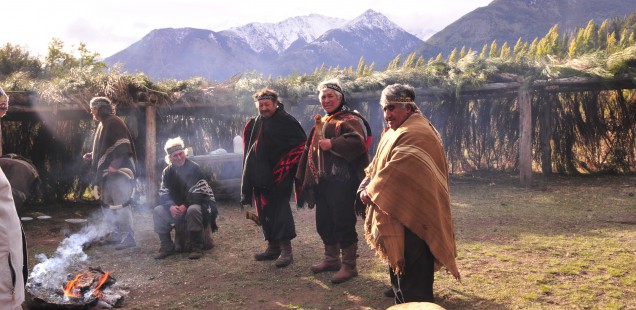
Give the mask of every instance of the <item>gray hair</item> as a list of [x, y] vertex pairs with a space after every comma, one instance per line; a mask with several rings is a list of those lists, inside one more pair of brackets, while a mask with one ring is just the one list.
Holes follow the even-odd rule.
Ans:
[[405, 84], [400, 84], [396, 83], [388, 86], [383, 90], [381, 94], [380, 105], [383, 107], [390, 103], [396, 103], [405, 104], [411, 107], [414, 111], [418, 111], [417, 105], [415, 103], [415, 89], [411, 85]]
[[97, 115], [103, 116], [106, 115], [111, 115], [115, 113], [115, 111], [111, 101], [106, 97], [95, 97], [90, 100], [90, 108], [96, 108], [97, 110]]
[[331, 89], [335, 91], [336, 95], [341, 101], [342, 103], [344, 96], [344, 92], [341, 84], [339, 80], [335, 79], [329, 79], [331, 80], [326, 80], [320, 83], [317, 87], [317, 88], [319, 92], [319, 98], [323, 96], [322, 95], [323, 91], [327, 89]]
[[175, 151], [178, 150], [183, 150], [186, 155], [187, 155], [188, 151], [182, 138], [181, 137], [177, 137], [175, 138], [171, 138], [167, 140], [165, 144], [164, 149], [166, 153], [165, 160], [166, 163], [169, 164], [171, 163], [170, 158], [170, 154]]

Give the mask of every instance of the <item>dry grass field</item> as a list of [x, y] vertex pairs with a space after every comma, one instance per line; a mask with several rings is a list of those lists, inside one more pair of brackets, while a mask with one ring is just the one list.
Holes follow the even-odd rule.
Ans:
[[[557, 177], [536, 180], [532, 189], [519, 188], [518, 177], [507, 175], [453, 177], [451, 185], [452, 205], [458, 248], [458, 263], [462, 277], [461, 284], [445, 271], [436, 273], [435, 293], [436, 303], [447, 309], [636, 309], [636, 176], [620, 176]], [[86, 251], [89, 259], [85, 264], [109, 270], [117, 280], [117, 286], [129, 292], [123, 309], [385, 309], [393, 304], [393, 300], [381, 294], [389, 285], [387, 267], [377, 259], [364, 241], [361, 219], [358, 223], [360, 238], [359, 276], [348, 282], [336, 285], [330, 283], [330, 274], [312, 275], [308, 266], [322, 258], [322, 247], [315, 229], [313, 209], [294, 210], [298, 236], [293, 242], [295, 262], [287, 268], [277, 269], [272, 262], [254, 262], [253, 254], [264, 249], [265, 244], [259, 227], [244, 217], [244, 212], [236, 202], [221, 202], [220, 206], [219, 231], [213, 235], [216, 246], [197, 261], [187, 260], [187, 254], [179, 254], [160, 261], [152, 259], [159, 246], [158, 239], [153, 231], [151, 215], [148, 210], [136, 210], [135, 215], [138, 248], [115, 251], [112, 246], [92, 247]], [[94, 206], [34, 206], [26, 208], [22, 216], [44, 213], [53, 217], [48, 220], [36, 220], [25, 223], [31, 267], [36, 263], [34, 257], [37, 253], [53, 254], [61, 240], [65, 218], [86, 217], [98, 211]]]

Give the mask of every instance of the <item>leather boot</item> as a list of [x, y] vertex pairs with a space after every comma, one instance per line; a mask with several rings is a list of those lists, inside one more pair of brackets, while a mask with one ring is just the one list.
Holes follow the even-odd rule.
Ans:
[[203, 243], [202, 232], [200, 231], [191, 231], [190, 234], [191, 250], [190, 254], [188, 258], [191, 259], [198, 259], [202, 257], [203, 255]]
[[311, 266], [310, 270], [315, 274], [327, 271], [337, 271], [341, 268], [339, 244], [327, 245], [325, 243], [324, 248], [325, 250], [324, 255], [324, 259], [320, 262]]
[[292, 251], [291, 240], [281, 240], [280, 243], [280, 247], [281, 251], [280, 255], [276, 261], [275, 264], [276, 267], [285, 267], [289, 265], [289, 264], [293, 262], [293, 256]]
[[342, 264], [340, 270], [332, 277], [331, 282], [336, 284], [345, 282], [358, 275], [356, 267], [357, 251], [357, 242], [355, 242], [350, 245], [342, 249]]
[[268, 240], [268, 244], [267, 248], [263, 253], [255, 254], [254, 256], [256, 261], [274, 260], [278, 258], [281, 253], [281, 251], [280, 244], [278, 240], [272, 241], [273, 240]]
[[160, 241], [161, 245], [159, 254], [158, 254], [153, 258], [156, 259], [163, 259], [175, 253], [174, 243], [171, 238], [170, 233], [166, 233], [168, 234], [158, 234], [159, 236]]

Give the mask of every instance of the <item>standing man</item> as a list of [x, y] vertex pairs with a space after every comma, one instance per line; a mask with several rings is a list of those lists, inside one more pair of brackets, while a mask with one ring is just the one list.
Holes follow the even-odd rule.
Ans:
[[342, 283], [358, 275], [356, 264], [358, 235], [356, 229], [357, 218], [355, 209], [356, 191], [364, 175], [364, 169], [369, 163], [368, 147], [371, 133], [365, 119], [347, 105], [342, 87], [337, 80], [327, 80], [318, 85], [319, 97], [325, 116], [315, 115], [316, 125], [312, 130], [296, 178], [302, 182], [302, 196], [299, 207], [306, 202], [310, 208], [316, 207], [316, 227], [324, 246], [324, 259], [309, 268], [314, 274], [329, 271], [337, 271], [331, 279], [331, 283]]
[[84, 155], [84, 160], [91, 162], [91, 168], [96, 174], [94, 182], [94, 194], [97, 199], [101, 199], [103, 213], [106, 221], [112, 230], [111, 241], [117, 243], [116, 249], [120, 250], [136, 246], [134, 235], [131, 201], [134, 190], [136, 170], [135, 164], [136, 160], [136, 154], [134, 146], [134, 141], [125, 123], [115, 115], [115, 108], [107, 97], [95, 97], [89, 102], [93, 119], [99, 122], [94, 139], [92, 151]]
[[299, 122], [292, 116], [285, 111], [277, 93], [273, 90], [265, 88], [256, 92], [253, 96], [259, 115], [249, 120], [244, 129], [244, 165], [241, 188], [241, 205], [254, 204], [263, 232], [264, 237], [268, 244], [264, 252], [255, 255], [255, 261], [274, 260], [277, 267], [287, 267], [293, 260], [291, 241], [296, 235], [294, 220], [289, 202], [293, 187], [296, 170], [306, 139], [306, 135]]
[[380, 102], [384, 112], [384, 117], [388, 125], [379, 143], [376, 155], [366, 170], [366, 175], [358, 191], [360, 199], [367, 205], [365, 225], [365, 233], [368, 242], [389, 265], [391, 282], [397, 303], [414, 302], [434, 302], [433, 285], [435, 269], [444, 266], [459, 280], [460, 276], [455, 260], [456, 250], [453, 222], [451, 217], [448, 172], [443, 146], [438, 133], [429, 120], [422, 115], [415, 103], [415, 91], [410, 85], [394, 84], [383, 89]]
[[158, 259], [163, 259], [175, 253], [175, 246], [170, 234], [172, 227], [180, 222], [185, 221], [186, 228], [190, 235], [191, 249], [189, 259], [200, 259], [203, 254], [203, 234], [205, 226], [210, 225], [212, 231], [217, 231], [216, 218], [218, 213], [212, 188], [207, 181], [205, 174], [198, 164], [187, 158], [187, 150], [182, 139], [178, 137], [167, 140], [165, 147], [167, 167], [163, 170], [159, 194], [159, 205], [154, 208], [153, 212], [154, 230], [158, 234], [161, 245], [159, 254], [153, 258]]
[[[22, 309], [22, 304], [25, 299], [25, 285], [28, 274], [26, 239], [17, 212], [14, 202], [10, 183], [2, 170], [0, 168], [0, 263], [0, 304], [3, 309]], [[0, 117], [4, 116], [8, 108], [9, 98], [4, 91], [0, 87]]]

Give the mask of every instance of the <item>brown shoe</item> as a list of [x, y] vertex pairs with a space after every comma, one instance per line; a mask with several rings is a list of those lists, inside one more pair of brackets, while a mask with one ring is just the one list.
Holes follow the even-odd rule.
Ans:
[[324, 259], [320, 262], [311, 266], [310, 270], [315, 274], [328, 271], [338, 271], [341, 267], [340, 257], [339, 252], [339, 247], [338, 243], [333, 245], [324, 245], [325, 248]]
[[332, 277], [331, 282], [337, 284], [345, 282], [358, 275], [356, 267], [357, 251], [357, 243], [353, 243], [347, 247], [342, 249], [342, 265], [338, 272]]
[[274, 260], [278, 258], [280, 256], [281, 252], [280, 244], [278, 240], [274, 241], [268, 241], [268, 245], [266, 250], [262, 253], [256, 254], [254, 256], [256, 261], [263, 261]]
[[280, 242], [281, 255], [276, 259], [275, 266], [281, 268], [281, 267], [285, 267], [292, 263], [293, 261], [293, 255], [292, 251], [291, 240], [284, 240]]

